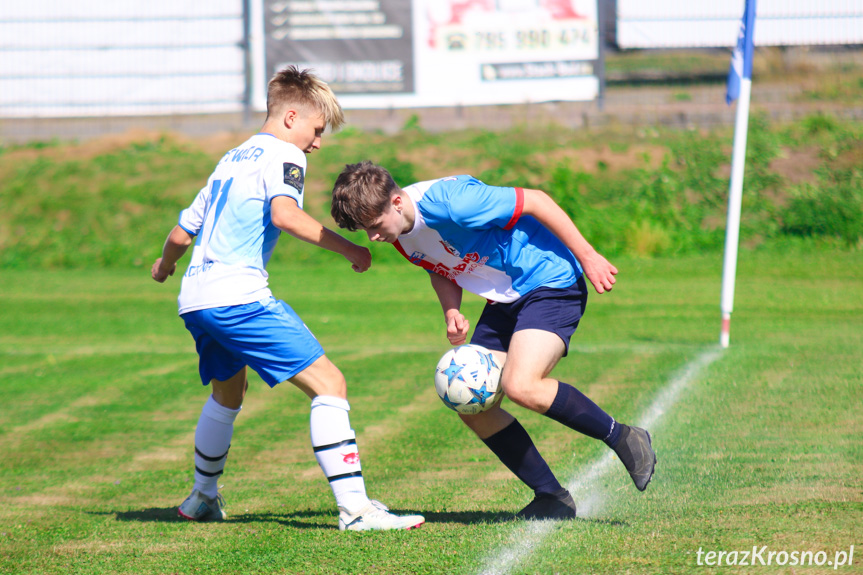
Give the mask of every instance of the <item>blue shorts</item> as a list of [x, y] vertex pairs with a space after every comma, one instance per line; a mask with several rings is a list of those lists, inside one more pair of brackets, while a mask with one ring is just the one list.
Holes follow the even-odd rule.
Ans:
[[517, 331], [528, 329], [537, 329], [553, 333], [559, 336], [565, 345], [564, 357], [568, 352], [569, 343], [586, 308], [587, 290], [583, 274], [575, 284], [567, 288], [537, 288], [512, 303], [490, 303], [486, 305], [475, 328], [471, 343], [483, 346], [491, 350], [508, 351], [512, 336]]
[[298, 316], [285, 302], [270, 297], [254, 303], [192, 311], [182, 315], [186, 327], [194, 337], [199, 358], [199, 371], [202, 383], [207, 386], [213, 378], [224, 382], [246, 366], [251, 367], [271, 387], [300, 373], [325, 353], [323, 348]]

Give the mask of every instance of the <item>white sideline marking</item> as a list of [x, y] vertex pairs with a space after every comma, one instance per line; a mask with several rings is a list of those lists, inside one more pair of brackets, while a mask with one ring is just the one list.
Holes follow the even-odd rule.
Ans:
[[[482, 575], [507, 575], [519, 563], [531, 555], [534, 550], [539, 547], [555, 525], [554, 521], [528, 521], [513, 532], [514, 544], [490, 553], [479, 572]], [[722, 355], [722, 349], [712, 349], [704, 352], [683, 367], [659, 393], [654, 401], [634, 424], [639, 427], [650, 429], [674, 405], [682, 391], [691, 384], [702, 370]], [[595, 485], [612, 468], [612, 464], [617, 464], [612, 451], [607, 451], [604, 455], [594, 462], [583, 472], [577, 472], [567, 485], [574, 498], [578, 503], [578, 517], [589, 517], [597, 514], [603, 508], [605, 501], [600, 493], [588, 491], [591, 485]]]

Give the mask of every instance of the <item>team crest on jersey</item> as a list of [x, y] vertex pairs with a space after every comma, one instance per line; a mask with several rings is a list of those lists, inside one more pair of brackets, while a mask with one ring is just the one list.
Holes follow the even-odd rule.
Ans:
[[461, 256], [458, 250], [451, 244], [445, 240], [441, 240], [440, 242], [443, 246], [446, 251], [451, 255], [459, 259]]
[[292, 163], [283, 163], [284, 177], [284, 183], [293, 187], [301, 194], [302, 194], [304, 186], [304, 173], [301, 167]]
[[426, 255], [421, 252], [415, 251], [410, 255], [409, 260], [413, 265], [418, 265], [425, 259]]

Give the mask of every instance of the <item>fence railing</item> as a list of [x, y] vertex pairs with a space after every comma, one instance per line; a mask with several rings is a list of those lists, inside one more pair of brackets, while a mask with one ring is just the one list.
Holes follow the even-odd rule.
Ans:
[[[255, 41], [260, 46], [266, 27], [259, 21], [267, 17], [266, 7], [275, 0], [118, 0], [107, 2], [92, 0], [29, 0], [25, 2], [5, 1], [0, 12], [0, 118], [6, 122], [61, 118], [94, 118], [116, 123], [124, 116], [170, 116], [176, 118], [219, 113], [248, 117], [252, 103], [252, 85], [260, 96], [265, 74], [251, 70], [262, 63], [250, 57]], [[621, 47], [655, 47], [684, 44], [684, 33], [655, 32], [663, 27], [710, 30], [688, 45], [731, 46], [735, 38], [743, 2], [717, 3], [713, 0], [597, 0], [606, 24], [602, 30]], [[809, 27], [805, 34], [787, 36], [787, 44], [863, 44], [863, 0], [760, 0], [756, 44], [778, 43], [767, 39], [773, 23], [789, 30]], [[423, 6], [447, 4], [448, 0], [404, 0]], [[296, 0], [284, 0], [280, 4], [315, 4]], [[573, 6], [596, 0], [572, 0]], [[320, 4], [352, 4], [347, 0]], [[641, 33], [641, 44], [631, 39]], [[537, 7], [549, 2], [537, 0]]]
[[101, 2], [50, 0], [31, 0], [27, 2], [5, 2], [0, 18], [0, 117], [45, 117], [197, 113], [235, 111], [241, 109], [246, 98], [246, 88], [244, 2], [240, 0], [164, 0]]

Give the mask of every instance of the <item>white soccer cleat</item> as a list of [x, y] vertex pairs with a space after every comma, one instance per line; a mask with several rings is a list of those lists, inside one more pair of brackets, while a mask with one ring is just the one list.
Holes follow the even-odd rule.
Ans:
[[377, 530], [387, 530], [410, 529], [418, 527], [426, 521], [422, 515], [414, 515], [400, 516], [390, 513], [385, 505], [375, 500], [371, 500], [367, 506], [355, 514], [351, 514], [340, 508], [339, 527], [341, 531], [350, 530], [354, 531]]
[[226, 519], [226, 513], [224, 510], [225, 502], [220, 493], [214, 498], [208, 498], [195, 488], [190, 495], [178, 508], [178, 514], [185, 519], [196, 521], [222, 521]]

